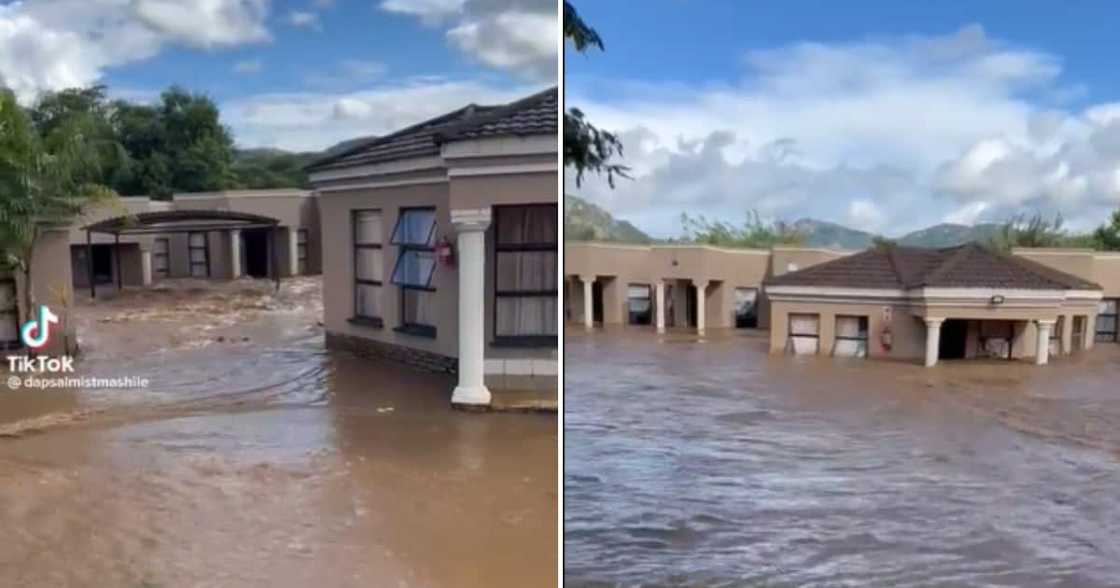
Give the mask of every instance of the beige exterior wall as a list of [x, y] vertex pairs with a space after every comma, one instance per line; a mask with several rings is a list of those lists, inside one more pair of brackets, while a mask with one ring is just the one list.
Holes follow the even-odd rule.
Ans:
[[[401, 208], [435, 206], [437, 219], [437, 241], [456, 243], [457, 235], [450, 218], [450, 210], [488, 208], [493, 206], [556, 202], [557, 172], [542, 173], [479, 175], [446, 179], [442, 173], [430, 174], [434, 183], [328, 191], [318, 197], [322, 232], [325, 327], [331, 333], [361, 338], [456, 358], [458, 351], [458, 269], [454, 266], [438, 265], [431, 281], [436, 290], [436, 337], [432, 338], [396, 332], [394, 328], [400, 325], [401, 289], [389, 283], [399, 250], [389, 242]], [[382, 290], [383, 326], [376, 327], [351, 321], [354, 311], [352, 211], [365, 209], [382, 210], [384, 283]], [[485, 314], [486, 359], [554, 359], [558, 353], [555, 345], [541, 348], [502, 347], [493, 345], [495, 242], [493, 223], [486, 232]]]
[[667, 326], [686, 326], [685, 313], [688, 289], [705, 282], [705, 323], [708, 328], [728, 328], [734, 326], [735, 288], [753, 288], [758, 290], [759, 328], [769, 327], [768, 302], [762, 289], [762, 283], [775, 267], [775, 260], [780, 259], [783, 268], [789, 263], [797, 263], [802, 268], [853, 253], [834, 250], [786, 248], [772, 250], [750, 249], [731, 249], [700, 245], [659, 245], [649, 246], [588, 242], [565, 243], [565, 320], [583, 321], [583, 286], [580, 276], [595, 276], [603, 290], [603, 321], [607, 324], [624, 324], [628, 319], [626, 291], [629, 284], [649, 285], [652, 289], [660, 279], [673, 288], [665, 294], [677, 311], [666, 317]]

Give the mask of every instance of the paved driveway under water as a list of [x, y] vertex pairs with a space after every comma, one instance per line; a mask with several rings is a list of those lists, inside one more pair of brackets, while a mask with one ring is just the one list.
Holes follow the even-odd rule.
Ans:
[[902, 363], [767, 355], [765, 333], [717, 332], [702, 341], [687, 333], [659, 337], [649, 330], [623, 329], [586, 334], [570, 331], [565, 344], [565, 579], [570, 586], [1117, 586], [1120, 567], [1120, 346], [1101, 344], [1088, 353], [1043, 367], [1010, 362], [946, 362], [933, 369]]
[[450, 378], [324, 350], [315, 308], [278, 310], [237, 317], [172, 351], [153, 343], [195, 319], [150, 319], [132, 312], [126, 342], [110, 323], [88, 335], [86, 357], [78, 364], [81, 375], [147, 376], [153, 384], [146, 390], [0, 393], [0, 586], [192, 587], [555, 586], [557, 564], [556, 415], [463, 413], [449, 408]]

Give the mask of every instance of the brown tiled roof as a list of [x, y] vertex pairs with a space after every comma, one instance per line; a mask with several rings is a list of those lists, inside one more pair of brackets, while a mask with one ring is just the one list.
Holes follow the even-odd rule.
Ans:
[[558, 134], [558, 91], [555, 87], [505, 105], [495, 106], [470, 105], [390, 134], [361, 141], [323, 157], [308, 166], [308, 171], [340, 168], [438, 154], [442, 142], [454, 140], [514, 135]]
[[940, 249], [932, 249], [894, 246], [870, 249], [859, 253], [767, 279], [766, 285], [815, 286], [884, 289], [905, 289], [923, 287], [1043, 289], [1100, 289], [1099, 285], [1020, 257], [997, 252], [974, 243]]

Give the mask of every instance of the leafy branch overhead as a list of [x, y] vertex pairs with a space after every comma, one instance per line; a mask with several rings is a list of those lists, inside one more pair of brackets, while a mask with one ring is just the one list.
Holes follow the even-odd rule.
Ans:
[[[615, 176], [629, 178], [627, 165], [612, 163], [612, 159], [623, 157], [623, 145], [619, 138], [613, 133], [599, 129], [589, 122], [582, 111], [577, 108], [570, 108], [564, 115], [564, 162], [575, 169], [577, 186], [581, 185], [586, 171], [606, 175], [609, 184], [613, 189]], [[572, 42], [576, 50], [582, 52], [591, 47], [596, 47], [604, 51], [604, 44], [598, 33], [583, 21], [574, 7], [569, 1], [564, 2], [564, 34], [566, 39]]]

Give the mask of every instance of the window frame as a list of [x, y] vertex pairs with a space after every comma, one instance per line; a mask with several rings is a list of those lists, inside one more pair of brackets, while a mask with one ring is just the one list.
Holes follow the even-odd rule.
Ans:
[[[834, 317], [833, 355], [835, 356], [836, 352], [836, 341], [855, 341], [864, 343], [863, 355], [851, 356], [854, 358], [867, 358], [870, 354], [870, 317], [866, 315], [836, 314]], [[845, 336], [836, 334], [838, 331], [837, 326], [841, 319], [851, 319], [853, 318], [858, 319], [858, 324], [860, 328], [859, 332], [863, 333], [863, 336]]]
[[[170, 273], [170, 261], [171, 241], [169, 237], [155, 237], [153, 240], [152, 263], [153, 261], [153, 274], [158, 277], [163, 278], [169, 277]], [[156, 244], [161, 242], [165, 245], [162, 253], [156, 252]], [[162, 259], [165, 267], [161, 270], [157, 268], [156, 260]]]
[[[200, 277], [195, 275], [194, 271], [195, 265], [205, 265], [205, 278], [211, 278], [211, 264], [209, 234], [204, 231], [188, 231], [187, 236], [188, 260], [189, 275], [193, 278]], [[196, 250], [201, 250], [204, 252], [205, 262], [198, 262], [194, 261], [192, 253]], [[197, 246], [193, 245], [191, 237], [195, 235], [202, 235], [203, 239], [203, 246]]]
[[554, 216], [559, 214], [559, 204], [554, 202], [531, 203], [493, 206], [494, 264], [493, 274], [492, 345], [502, 347], [558, 347], [559, 333], [555, 335], [499, 335], [497, 331], [498, 321], [498, 298], [554, 298], [559, 306], [559, 281], [555, 290], [499, 290], [498, 285], [499, 257], [502, 253], [553, 252], [557, 255], [557, 265], [559, 265], [559, 229], [556, 234], [556, 241], [552, 242], [502, 244], [499, 239], [501, 214], [503, 210], [552, 207], [554, 211]]
[[[438, 233], [438, 208], [434, 206], [399, 207], [397, 217], [390, 239], [390, 244], [398, 248], [389, 281], [393, 285], [400, 289], [399, 296], [399, 325], [392, 330], [402, 333], [429, 338], [436, 338], [438, 333], [437, 326], [420, 323], [413, 323], [405, 321], [406, 313], [407, 297], [404, 290], [417, 290], [434, 294], [438, 289], [432, 285], [438, 264], [438, 260], [434, 259], [435, 254], [436, 240]], [[397, 270], [409, 251], [415, 251], [419, 253], [428, 252], [433, 256], [433, 267], [425, 286], [398, 283], [393, 280]], [[433, 213], [433, 221], [425, 244], [406, 243], [399, 241], [396, 237], [400, 224], [409, 211], [429, 211]]]
[[309, 230], [305, 228], [297, 228], [297, 275], [306, 275], [308, 266], [308, 252]]
[[[653, 309], [654, 297], [653, 285], [645, 283], [627, 283], [627, 324], [637, 326], [647, 326], [653, 324], [654, 307]], [[639, 322], [634, 321], [635, 311], [633, 311], [630, 305], [632, 300], [644, 300], [641, 298], [637, 298], [630, 296], [630, 288], [645, 288], [647, 296], [644, 298], [648, 303], [648, 308], [645, 314], [645, 322]]]
[[[383, 222], [384, 216], [382, 209], [352, 209], [350, 213], [351, 219], [351, 236], [353, 296], [352, 316], [348, 322], [381, 328], [384, 324], [383, 317], [370, 316], [362, 314], [359, 308], [359, 297], [358, 292], [361, 285], [376, 286], [381, 289], [383, 300], [383, 280], [372, 280], [359, 278], [358, 263], [359, 258], [357, 251], [363, 249], [376, 250], [383, 255], [384, 225], [382, 221], [381, 230], [382, 241], [378, 243], [358, 243], [358, 218], [363, 213], [377, 213]], [[384, 264], [382, 264], [382, 273], [384, 276]]]
[[[1094, 322], [1093, 332], [1094, 342], [1116, 342], [1120, 341], [1120, 298], [1102, 298], [1101, 302], [1104, 303], [1111, 301], [1116, 312], [1110, 313], [1098, 313]], [[1112, 331], [1101, 331], [1098, 326], [1100, 317], [1112, 317], [1114, 326]], [[1110, 339], [1101, 337], [1111, 335]]]
[[[787, 313], [787, 345], [792, 350], [794, 355], [817, 355], [821, 354], [820, 335], [822, 317], [820, 313], [791, 313]], [[801, 333], [795, 332], [793, 328], [795, 317], [813, 317], [816, 319], [817, 331], [814, 333]], [[816, 349], [814, 353], [810, 354], [799, 354], [796, 349], [795, 338], [811, 338], [816, 340]]]

